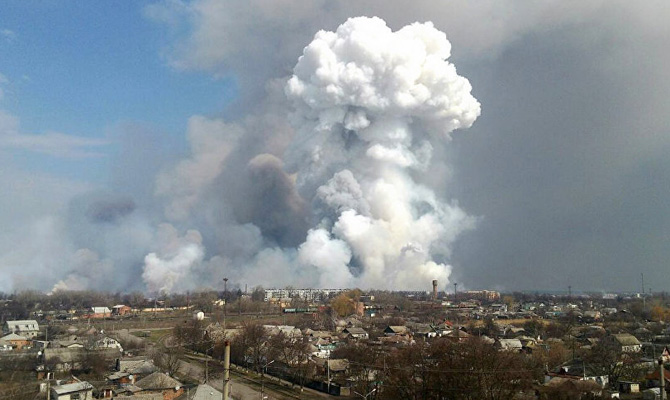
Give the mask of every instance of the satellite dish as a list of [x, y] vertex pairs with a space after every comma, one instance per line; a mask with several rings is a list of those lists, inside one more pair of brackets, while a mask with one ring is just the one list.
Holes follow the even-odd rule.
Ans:
[[180, 388], [180, 386], [178, 385], [176, 386], [175, 387], [175, 391], [178, 391]]

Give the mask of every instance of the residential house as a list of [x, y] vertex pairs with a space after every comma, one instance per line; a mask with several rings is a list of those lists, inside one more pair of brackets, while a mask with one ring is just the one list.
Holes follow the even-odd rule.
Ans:
[[319, 368], [319, 373], [324, 376], [330, 376], [331, 378], [335, 377], [340, 376], [344, 377], [349, 366], [349, 361], [346, 359], [324, 359], [316, 358], [314, 361]]
[[619, 352], [624, 353], [636, 353], [642, 351], [642, 345], [638, 339], [634, 336], [630, 334], [626, 333], [620, 334], [615, 334], [607, 336], [602, 339], [603, 342], [616, 346]]
[[63, 371], [78, 370], [83, 367], [83, 362], [88, 357], [104, 358], [105, 360], [110, 361], [119, 358], [121, 354], [118, 349], [110, 349], [88, 350], [84, 348], [45, 348], [41, 356], [43, 362], [47, 367], [47, 371]]
[[131, 307], [124, 305], [115, 305], [112, 309], [112, 315], [116, 315], [121, 316], [131, 313], [132, 310]]
[[583, 317], [584, 321], [593, 322], [593, 321], [597, 321], [601, 319], [601, 312], [596, 310], [588, 310], [583, 313]]
[[200, 384], [194, 389], [190, 389], [186, 400], [223, 400], [223, 393], [222, 393], [208, 384]]
[[162, 372], [154, 372], [148, 376], [139, 380], [135, 384], [135, 386], [141, 389], [141, 393], [162, 393], [164, 400], [172, 400], [180, 396], [184, 393], [184, 389], [182, 383]]
[[74, 337], [74, 336], [69, 338], [51, 341], [50, 348], [84, 348], [84, 341], [80, 340], [79, 341], [79, 337]]
[[112, 311], [107, 307], [91, 307], [88, 314], [84, 316], [86, 317], [84, 318], [104, 318], [109, 317], [112, 315]]
[[105, 336], [96, 340], [95, 340], [92, 346], [95, 349], [104, 349], [108, 348], [113, 349], [117, 349], [123, 353], [123, 349], [120, 343], [116, 339]]
[[89, 382], [81, 381], [83, 382], [78, 382], [55, 386], [51, 387], [51, 400], [80, 400], [93, 399], [93, 387]]
[[10, 346], [15, 349], [19, 350], [25, 347], [30, 347], [31, 341], [27, 338], [23, 336], [18, 335], [14, 333], [11, 333], [1, 338], [0, 339], [0, 345]]
[[522, 350], [523, 346], [519, 339], [498, 339], [494, 344], [494, 346], [497, 350], [502, 351], [520, 352]]
[[432, 338], [437, 337], [437, 333], [430, 324], [417, 324], [411, 328], [415, 336], [417, 337]]
[[344, 329], [343, 332], [353, 339], [362, 339], [366, 340], [370, 338], [369, 337], [368, 333], [362, 328], [358, 327], [350, 327]]
[[27, 338], [31, 339], [39, 335], [39, 326], [36, 320], [15, 320], [13, 321], [6, 321], [3, 327], [3, 333], [5, 334], [14, 333]]
[[460, 329], [454, 329], [453, 331], [446, 336], [442, 336], [445, 338], [450, 341], [455, 342], [463, 342], [468, 340], [472, 338], [472, 335], [471, 335], [464, 331]]
[[145, 358], [135, 358], [133, 359], [118, 359], [116, 366], [117, 371], [121, 373], [127, 373], [134, 376], [135, 380], [141, 379], [159, 370], [154, 364], [152, 360]]
[[581, 399], [601, 398], [603, 387], [593, 381], [573, 379], [564, 377], [556, 377], [547, 382], [540, 388], [539, 392], [551, 396], [568, 396], [566, 397], [556, 397], [558, 398]]
[[127, 372], [121, 372], [117, 371], [106, 376], [106, 380], [111, 384], [117, 387], [135, 383], [136, 379], [134, 375]]
[[294, 326], [284, 325], [264, 325], [264, 327], [270, 335], [278, 335], [281, 331], [285, 336], [294, 338], [301, 337], [302, 333], [300, 329]]
[[406, 335], [410, 333], [408, 328], [405, 326], [388, 326], [384, 329], [383, 333], [387, 336]]
[[601, 388], [605, 388], [609, 383], [609, 378], [607, 374], [603, 375], [596, 371], [590, 366], [579, 359], [575, 359], [564, 364], [550, 372], [545, 373], [545, 384], [556, 378], [566, 378], [576, 380], [592, 381], [598, 384]]

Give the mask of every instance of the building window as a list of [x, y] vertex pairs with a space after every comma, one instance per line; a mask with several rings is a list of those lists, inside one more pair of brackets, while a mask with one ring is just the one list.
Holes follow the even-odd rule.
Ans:
[[76, 394], [72, 394], [70, 397], [71, 400], [80, 400], [80, 394], [78, 393], [74, 393]]

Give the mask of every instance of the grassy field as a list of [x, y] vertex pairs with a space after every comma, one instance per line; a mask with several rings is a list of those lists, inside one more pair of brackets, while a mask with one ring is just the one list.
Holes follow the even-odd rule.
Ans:
[[130, 333], [133, 335], [139, 337], [148, 341], [152, 343], [159, 343], [165, 336], [169, 335], [172, 331], [171, 329], [152, 329], [154, 330], [135, 331]]

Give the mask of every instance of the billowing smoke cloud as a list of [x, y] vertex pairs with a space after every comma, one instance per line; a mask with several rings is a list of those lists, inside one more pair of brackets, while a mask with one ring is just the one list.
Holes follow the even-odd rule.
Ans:
[[310, 231], [305, 242], [299, 249], [299, 261], [317, 267], [323, 278], [319, 283], [335, 282], [340, 285], [396, 288], [421, 287], [432, 278], [447, 283], [451, 266], [433, 261], [434, 257], [444, 260], [449, 256], [449, 245], [460, 232], [472, 226], [473, 220], [456, 206], [441, 202], [430, 188], [417, 184], [411, 175], [426, 173], [431, 161], [432, 140], [447, 140], [449, 133], [456, 129], [470, 127], [480, 113], [480, 105], [472, 95], [469, 81], [457, 74], [454, 66], [448, 62], [451, 47], [445, 36], [430, 23], [409, 25], [394, 33], [380, 18], [351, 18], [334, 32], [320, 31], [304, 50], [286, 87], [286, 94], [296, 108], [292, 116], [297, 133], [287, 152], [287, 165], [296, 173], [299, 191], [305, 196], [320, 201], [322, 206], [319, 225]]
[[[409, 25], [395, 32], [380, 18], [351, 18], [334, 31], [319, 31], [304, 51], [283, 89], [292, 109], [289, 118], [295, 130], [281, 158], [275, 153], [237, 154], [245, 137], [258, 131], [248, 123], [227, 123], [222, 120], [193, 117], [188, 130], [194, 155], [158, 177], [158, 193], [169, 197], [166, 216], [177, 221], [192, 217], [218, 221], [208, 245], [219, 253], [206, 262], [203, 257], [209, 229], [205, 223], [181, 240], [170, 225], [170, 240], [181, 242], [160, 254], [152, 253], [145, 258], [144, 279], [150, 291], [169, 290], [199, 275], [232, 271], [243, 279], [274, 286], [287, 284], [326, 287], [422, 288], [433, 278], [446, 285], [451, 269], [447, 262], [454, 239], [475, 222], [456, 205], [441, 201], [430, 187], [417, 183], [415, 177], [429, 172], [434, 142], [449, 140], [449, 134], [456, 129], [470, 127], [480, 113], [480, 105], [470, 92], [472, 88], [449, 61], [451, 47], [445, 36], [430, 23]], [[221, 237], [221, 231], [237, 233]]]
[[51, 291], [66, 290], [86, 290], [96, 286], [98, 282], [109, 282], [114, 280], [114, 265], [112, 261], [108, 259], [100, 259], [99, 255], [94, 251], [89, 249], [78, 249], [70, 260], [72, 268], [67, 276], [55, 284]]
[[157, 252], [153, 252], [147, 255], [144, 260], [145, 264], [142, 276], [147, 285], [147, 289], [152, 292], [170, 292], [176, 285], [189, 286], [192, 282], [190, 277], [191, 269], [202, 262], [204, 255], [204, 249], [202, 245], [202, 238], [199, 232], [192, 230], [187, 231], [184, 236], [179, 236], [178, 231], [171, 224], [163, 224], [159, 227], [158, 236], [160, 247]]

